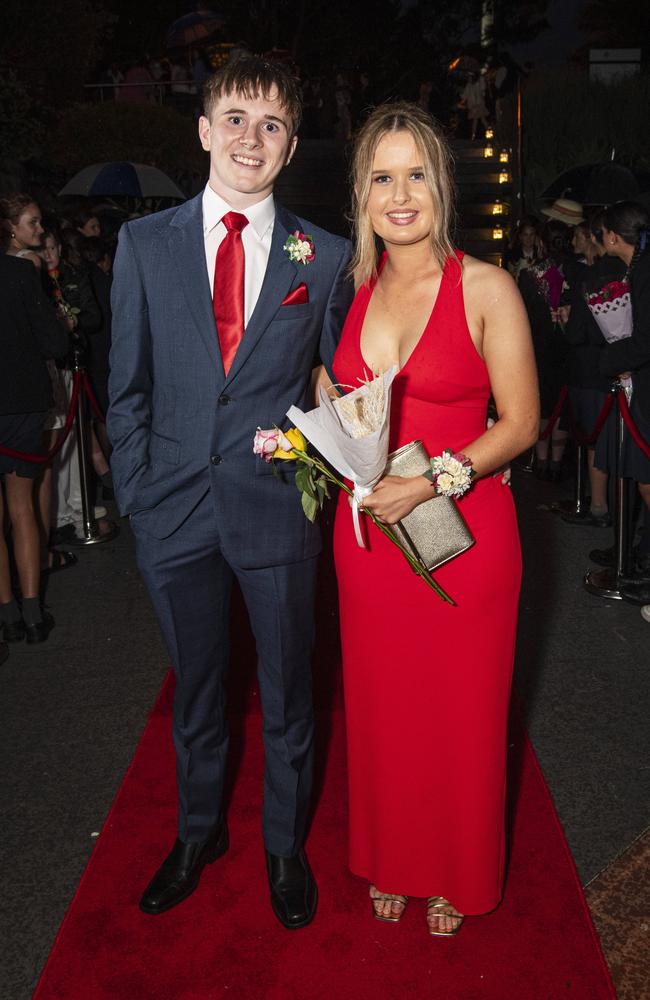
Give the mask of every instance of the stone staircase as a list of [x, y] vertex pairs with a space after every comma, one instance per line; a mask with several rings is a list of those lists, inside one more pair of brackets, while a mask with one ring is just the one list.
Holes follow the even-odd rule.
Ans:
[[[456, 140], [453, 145], [458, 202], [458, 223], [456, 241], [458, 247], [475, 256], [499, 265], [507, 242], [512, 187], [510, 163], [500, 163], [499, 150], [492, 140]], [[278, 199], [297, 214], [334, 233], [349, 236], [350, 227], [346, 217], [350, 210], [348, 149], [331, 140], [304, 140], [299, 143], [293, 162], [280, 174], [276, 186]], [[503, 172], [510, 178], [506, 183], [499, 181]], [[493, 148], [493, 155], [485, 157], [486, 147]], [[502, 214], [495, 214], [495, 206], [500, 207]]]
[[493, 139], [455, 140], [453, 146], [457, 192], [457, 245], [473, 256], [500, 265], [506, 247], [509, 230], [513, 192], [511, 154], [507, 152], [508, 161], [504, 162], [500, 160], [501, 152]]

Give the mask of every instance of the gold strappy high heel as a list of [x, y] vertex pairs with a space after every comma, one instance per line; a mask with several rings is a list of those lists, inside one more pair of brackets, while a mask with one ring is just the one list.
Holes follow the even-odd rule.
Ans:
[[[371, 885], [371, 893], [373, 888], [379, 895], [370, 897], [374, 918], [384, 922], [389, 922], [394, 923], [399, 922], [405, 910], [408, 900], [408, 896], [397, 894], [384, 893], [379, 891], [376, 886]], [[383, 903], [386, 901], [395, 901], [402, 904], [402, 909], [397, 913], [391, 912], [389, 915], [379, 914], [376, 909], [375, 903]]]
[[[447, 937], [456, 935], [460, 929], [465, 916], [454, 911], [454, 913], [448, 912], [449, 908], [455, 911], [455, 907], [444, 897], [436, 896], [432, 896], [427, 898], [427, 926], [430, 935]], [[447, 931], [437, 930], [432, 930], [429, 921], [429, 915], [437, 917], [446, 916], [458, 922], [456, 926], [452, 929]]]

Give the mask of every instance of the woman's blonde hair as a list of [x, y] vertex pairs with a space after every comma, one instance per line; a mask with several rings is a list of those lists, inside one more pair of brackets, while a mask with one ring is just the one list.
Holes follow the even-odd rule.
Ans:
[[403, 131], [410, 133], [422, 158], [422, 166], [427, 186], [433, 198], [433, 226], [430, 238], [433, 256], [442, 268], [448, 258], [455, 255], [450, 233], [455, 217], [453, 171], [453, 161], [451, 151], [439, 125], [431, 116], [416, 105], [404, 102], [395, 102], [382, 105], [375, 109], [361, 128], [355, 140], [352, 164], [352, 221], [355, 232], [355, 249], [350, 268], [357, 288], [365, 282], [375, 277], [377, 272], [377, 256], [374, 231], [367, 211], [367, 204], [371, 186], [374, 157], [380, 140], [388, 133]]

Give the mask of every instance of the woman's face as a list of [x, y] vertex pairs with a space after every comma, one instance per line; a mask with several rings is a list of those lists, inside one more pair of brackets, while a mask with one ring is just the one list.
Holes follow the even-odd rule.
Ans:
[[85, 236], [92, 238], [101, 236], [101, 230], [99, 221], [97, 217], [91, 217], [82, 227], [78, 227], [79, 231]]
[[17, 222], [12, 224], [11, 229], [14, 241], [18, 244], [20, 249], [30, 249], [35, 250], [40, 248], [41, 244], [41, 237], [44, 231], [41, 222], [41, 215], [40, 210], [35, 203], [30, 203], [21, 214]]
[[422, 155], [419, 153], [413, 136], [407, 131], [385, 133], [378, 144], [373, 162], [370, 191], [367, 203], [367, 210], [375, 233], [387, 243], [402, 245], [414, 244], [429, 237], [433, 227], [433, 199], [426, 182]]
[[527, 225], [522, 228], [520, 235], [520, 243], [523, 250], [527, 252], [532, 252], [535, 246], [536, 232], [532, 226]]
[[60, 262], [61, 250], [61, 245], [56, 241], [52, 235], [48, 235], [43, 242], [40, 252], [40, 255], [45, 264], [48, 271], [52, 271], [58, 268]]

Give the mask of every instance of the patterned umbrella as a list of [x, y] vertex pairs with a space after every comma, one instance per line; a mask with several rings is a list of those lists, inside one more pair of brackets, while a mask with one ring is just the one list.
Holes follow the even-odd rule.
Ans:
[[167, 30], [165, 43], [167, 49], [185, 47], [202, 42], [225, 24], [224, 16], [212, 10], [202, 9], [186, 15], [173, 22]]
[[161, 197], [169, 197], [185, 201], [185, 196], [175, 183], [162, 171], [152, 166], [125, 161], [96, 164], [84, 168], [71, 179], [58, 194], [62, 196], [68, 195], [98, 197], [103, 196]]

